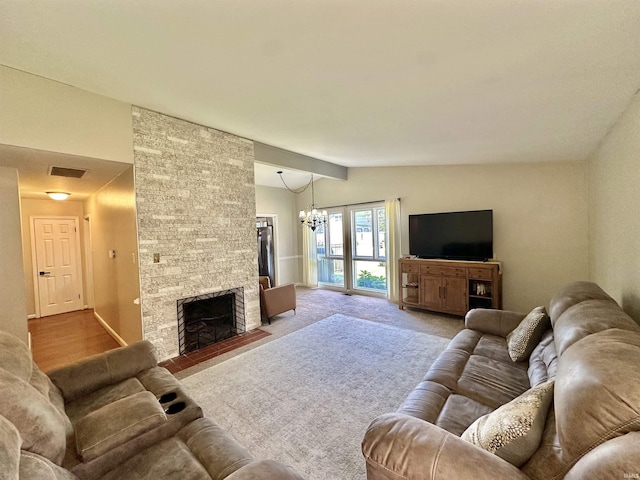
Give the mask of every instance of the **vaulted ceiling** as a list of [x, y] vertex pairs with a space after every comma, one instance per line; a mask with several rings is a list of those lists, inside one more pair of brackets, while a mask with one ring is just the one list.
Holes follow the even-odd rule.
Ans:
[[640, 86], [640, 2], [636, 0], [423, 0], [373, 0], [344, 2], [333, 0], [189, 0], [118, 0], [100, 1], [0, 0], [0, 63], [96, 93], [206, 125], [298, 153], [350, 167], [367, 166], [570, 160], [583, 159], [596, 148]]

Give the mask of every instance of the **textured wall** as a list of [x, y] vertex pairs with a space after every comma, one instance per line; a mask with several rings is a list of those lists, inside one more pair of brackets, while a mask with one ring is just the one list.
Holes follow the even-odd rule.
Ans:
[[[255, 215], [254, 155], [252, 142], [223, 132], [139, 108], [133, 107], [135, 184], [137, 196], [140, 281], [142, 309], [143, 337], [154, 343], [162, 360], [178, 355], [176, 299], [244, 286], [247, 331], [260, 325], [258, 290]], [[153, 253], [160, 253], [160, 263], [153, 263]]]
[[640, 174], [640, 93], [636, 93], [626, 111], [617, 121], [590, 160], [589, 167], [589, 254], [590, 278], [599, 284], [603, 289], [620, 303], [624, 310], [640, 324], [640, 219], [638, 215], [640, 208], [640, 190], [637, 185]]

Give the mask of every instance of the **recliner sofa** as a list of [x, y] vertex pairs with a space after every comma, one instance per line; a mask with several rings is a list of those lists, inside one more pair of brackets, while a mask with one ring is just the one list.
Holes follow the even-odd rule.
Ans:
[[0, 383], [3, 398], [0, 404], [0, 479], [51, 480], [203, 479], [255, 480], [264, 479], [302, 479], [289, 467], [270, 460], [257, 461], [214, 421], [203, 417], [201, 409], [183, 389], [179, 381], [164, 368], [158, 367], [152, 344], [146, 341], [106, 352], [45, 374], [35, 364], [25, 343], [5, 332], [0, 332]]
[[[496, 310], [471, 310], [465, 318], [466, 328], [454, 338], [396, 412], [383, 415], [373, 420], [364, 437], [361, 447], [366, 460], [368, 480], [475, 478], [480, 479], [504, 479], [569, 480], [631, 478], [640, 478], [640, 327], [596, 283], [576, 282], [565, 287], [554, 296], [548, 308], [550, 325], [526, 361], [514, 362], [508, 354], [507, 337], [524, 318], [525, 314]], [[491, 452], [461, 438], [465, 431], [481, 417], [496, 411], [532, 388], [550, 381], [555, 381], [552, 406], [542, 420], [542, 435], [530, 458], [518, 467]]]

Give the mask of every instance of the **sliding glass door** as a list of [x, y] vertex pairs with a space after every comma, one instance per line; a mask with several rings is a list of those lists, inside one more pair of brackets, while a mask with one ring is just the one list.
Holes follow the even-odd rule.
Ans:
[[328, 210], [328, 222], [316, 229], [316, 241], [318, 264], [318, 283], [324, 285], [339, 287], [345, 287], [344, 263], [344, 240], [343, 213], [339, 210]]
[[386, 270], [385, 239], [385, 211], [383, 206], [358, 207], [351, 209], [352, 250], [353, 254], [351, 259], [353, 276], [352, 283], [354, 289], [367, 290], [375, 292], [387, 292]]
[[386, 218], [383, 204], [369, 204], [328, 209], [328, 223], [316, 230], [316, 241], [318, 260], [318, 284], [338, 288], [348, 291], [356, 291], [385, 294], [387, 289], [386, 270], [385, 235]]

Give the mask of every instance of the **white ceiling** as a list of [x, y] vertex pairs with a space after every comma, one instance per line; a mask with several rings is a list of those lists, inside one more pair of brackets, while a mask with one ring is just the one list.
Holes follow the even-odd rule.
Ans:
[[0, 0], [0, 63], [107, 96], [203, 124], [295, 152], [347, 166], [363, 166], [569, 160], [582, 159], [594, 150], [640, 86], [640, 0], [369, 0], [365, 1], [307, 0], [118, 0], [100, 1]]
[[[68, 200], [83, 201], [132, 165], [122, 163], [31, 149], [4, 145], [0, 145], [0, 166], [18, 169], [20, 194], [24, 198], [47, 199], [46, 191], [59, 191], [72, 193]], [[77, 169], [89, 169], [81, 178], [71, 178], [49, 175], [49, 171], [52, 166]]]

